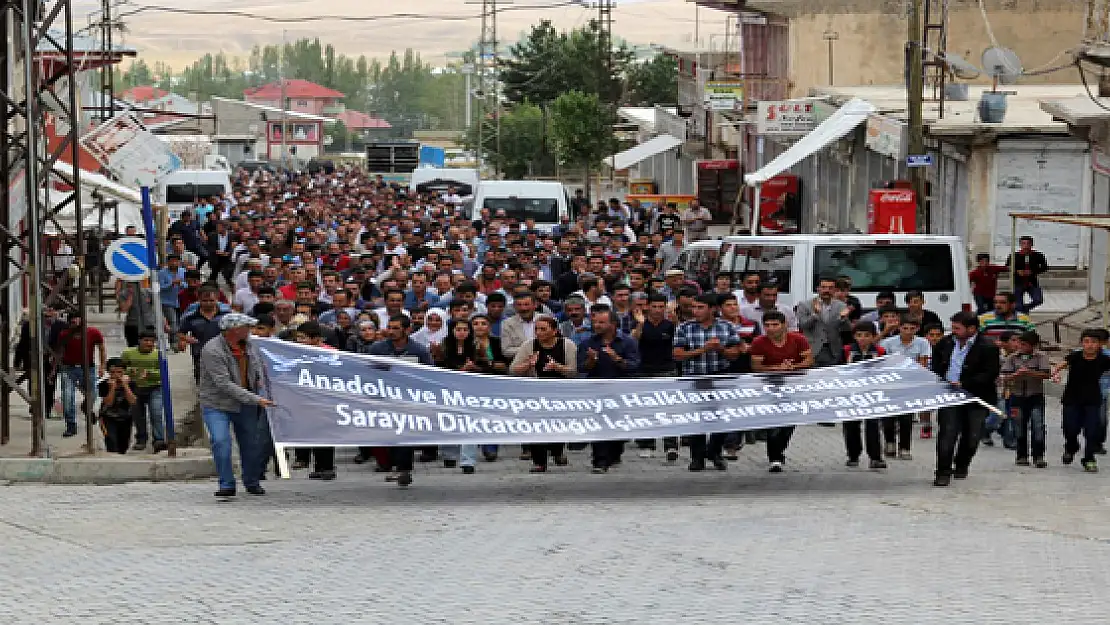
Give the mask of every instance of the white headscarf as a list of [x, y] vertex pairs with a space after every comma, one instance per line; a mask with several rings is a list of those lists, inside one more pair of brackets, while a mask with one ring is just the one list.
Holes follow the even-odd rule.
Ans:
[[[410, 340], [427, 348], [433, 343], [437, 344], [441, 344], [446, 336], [448, 331], [447, 325], [449, 317], [447, 312], [440, 308], [430, 308], [425, 315], [425, 322], [424, 326], [410, 337]], [[427, 319], [432, 316], [436, 316], [440, 318], [442, 322], [440, 329], [434, 332], [430, 331], [427, 325]]]

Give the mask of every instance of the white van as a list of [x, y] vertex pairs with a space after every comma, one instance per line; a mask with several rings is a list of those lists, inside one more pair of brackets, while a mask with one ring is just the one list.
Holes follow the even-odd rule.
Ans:
[[923, 291], [927, 308], [937, 313], [946, 325], [953, 314], [962, 311], [974, 311], [965, 248], [959, 237], [926, 235], [782, 235], [778, 236], [730, 236], [720, 241], [704, 241], [690, 244], [680, 257], [681, 268], [711, 285], [715, 276], [698, 276], [707, 265], [731, 277], [734, 289], [740, 289], [744, 272], [759, 271], [764, 281], [773, 280], [779, 285], [780, 302], [792, 306], [815, 297], [820, 278], [847, 276], [852, 282], [851, 294], [859, 298], [864, 309], [874, 309], [877, 294], [883, 291], [894, 291], [898, 308], [904, 308], [906, 292], [913, 290]]
[[480, 211], [484, 208], [489, 209], [491, 215], [495, 215], [499, 210], [504, 210], [507, 217], [523, 221], [530, 218], [535, 220], [537, 228], [544, 231], [550, 231], [565, 217], [574, 218], [570, 213], [570, 197], [562, 183], [547, 181], [524, 181], [490, 180], [479, 182], [471, 217], [476, 220], [480, 218]]
[[437, 168], [430, 167], [413, 169], [409, 183], [410, 192], [428, 193], [433, 192], [445, 192], [451, 187], [455, 188], [459, 196], [464, 198], [474, 195], [479, 183], [479, 175], [477, 169], [449, 168]]
[[179, 218], [183, 211], [192, 207], [198, 201], [222, 194], [231, 195], [232, 187], [229, 173], [225, 171], [209, 170], [178, 170], [165, 177], [159, 184], [159, 190], [162, 200], [167, 206], [171, 223]]

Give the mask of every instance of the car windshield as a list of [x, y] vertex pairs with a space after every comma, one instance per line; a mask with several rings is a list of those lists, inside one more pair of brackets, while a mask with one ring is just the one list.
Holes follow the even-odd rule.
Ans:
[[845, 276], [851, 280], [852, 290], [858, 292], [874, 292], [887, 290], [897, 292], [913, 290], [947, 292], [955, 289], [955, 279], [950, 247], [946, 244], [905, 245], [893, 244], [870, 244], [866, 245], [816, 245], [813, 266], [813, 287], [815, 291], [820, 278]]
[[558, 210], [558, 200], [554, 198], [526, 198], [522, 197], [494, 198], [488, 197], [483, 200], [483, 208], [489, 209], [491, 214], [496, 215], [498, 211], [504, 210], [506, 217], [523, 222], [527, 219], [534, 219], [536, 223], [557, 223], [559, 219]]

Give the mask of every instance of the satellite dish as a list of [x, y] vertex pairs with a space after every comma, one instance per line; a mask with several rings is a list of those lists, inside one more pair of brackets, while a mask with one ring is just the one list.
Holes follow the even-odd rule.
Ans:
[[982, 73], [980, 69], [959, 55], [952, 53], [945, 53], [940, 55], [941, 59], [946, 65], [951, 73], [961, 80], [972, 80], [979, 77]]
[[1003, 47], [990, 47], [983, 52], [982, 63], [985, 73], [1002, 84], [1013, 84], [1023, 73], [1022, 63], [1015, 52]]

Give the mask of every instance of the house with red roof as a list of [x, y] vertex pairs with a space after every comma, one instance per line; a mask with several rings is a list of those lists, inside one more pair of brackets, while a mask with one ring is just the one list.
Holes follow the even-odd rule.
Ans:
[[281, 81], [274, 82], [244, 91], [244, 100], [248, 102], [311, 115], [332, 117], [344, 110], [342, 100], [345, 94], [303, 79], [284, 79], [284, 94], [286, 101], [283, 108], [282, 99], [283, 89]]
[[142, 86], [135, 86], [125, 90], [118, 95], [119, 99], [135, 104], [145, 104], [162, 98], [170, 94], [168, 92], [151, 85], [144, 85]]

